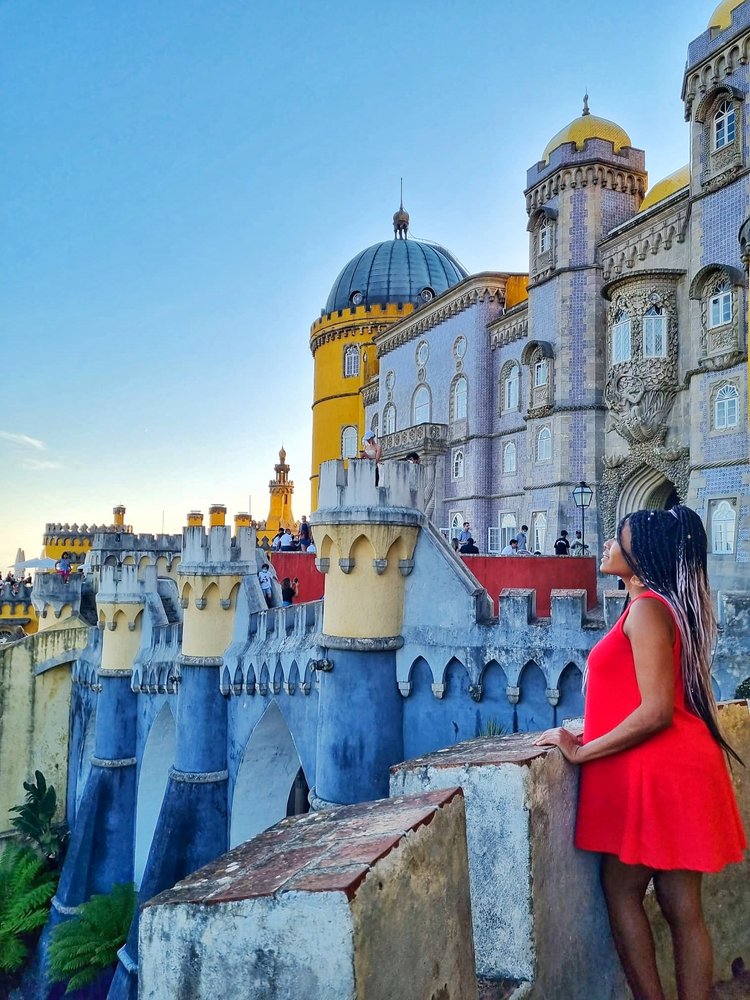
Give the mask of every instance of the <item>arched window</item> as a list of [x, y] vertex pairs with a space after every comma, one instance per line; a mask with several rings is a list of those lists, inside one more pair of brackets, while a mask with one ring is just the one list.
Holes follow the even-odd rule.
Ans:
[[547, 386], [549, 382], [549, 362], [547, 358], [543, 358], [534, 364], [534, 386], [537, 388]]
[[383, 415], [383, 431], [385, 435], [387, 435], [395, 433], [396, 427], [396, 409], [393, 404], [389, 404], [384, 408]]
[[709, 326], [713, 328], [731, 323], [732, 319], [732, 295], [729, 281], [724, 279], [716, 288], [709, 302]]
[[508, 474], [514, 474], [517, 470], [517, 450], [514, 442], [509, 442], [503, 447], [502, 466], [502, 472]]
[[503, 393], [503, 410], [506, 411], [517, 409], [519, 404], [520, 386], [520, 370], [517, 365], [513, 365], [508, 372], [503, 381], [502, 391]]
[[666, 316], [664, 310], [660, 307], [652, 307], [647, 310], [643, 319], [643, 352], [645, 358], [661, 358], [666, 357], [667, 351], [666, 324]]
[[733, 103], [727, 99], [721, 102], [714, 115], [714, 149], [719, 150], [733, 143], [736, 137], [736, 118], [735, 109]]
[[612, 363], [615, 364], [626, 362], [631, 359], [631, 334], [632, 328], [630, 316], [626, 311], [620, 311], [615, 318], [615, 321], [612, 327]]
[[378, 414], [376, 411], [373, 415], [371, 422], [370, 428], [377, 437], [378, 435], [378, 429], [379, 423]]
[[352, 344], [344, 349], [344, 377], [354, 377], [359, 375], [360, 367], [360, 361], [359, 348]]
[[413, 418], [412, 423], [415, 425], [430, 422], [431, 416], [430, 412], [431, 408], [430, 392], [426, 385], [419, 385], [415, 392], [413, 399]]
[[455, 480], [464, 478], [464, 453], [462, 449], [456, 449], [453, 454], [452, 467], [452, 478]]
[[733, 553], [735, 544], [736, 512], [727, 500], [721, 500], [712, 504], [711, 515], [711, 528], [712, 550], [713, 554], [726, 554]]
[[544, 218], [538, 230], [538, 251], [539, 255], [545, 254], [549, 252], [551, 247], [552, 228], [550, 222]]
[[457, 538], [461, 532], [463, 527], [464, 517], [462, 512], [458, 511], [459, 512], [453, 512], [450, 519], [450, 538]]
[[548, 461], [552, 459], [551, 434], [549, 427], [544, 427], [539, 431], [537, 439], [536, 456], [538, 462]]
[[467, 404], [468, 388], [466, 379], [461, 377], [456, 380], [453, 389], [453, 420], [455, 421], [467, 419]]
[[501, 521], [501, 549], [508, 545], [511, 539], [516, 537], [517, 531], [516, 515], [511, 513], [502, 514]]
[[540, 552], [544, 553], [545, 548], [547, 525], [547, 518], [546, 513], [542, 512], [532, 512], [531, 531], [531, 539], [534, 552]]
[[358, 453], [357, 445], [358, 441], [358, 432], [356, 426], [349, 425], [342, 428], [341, 439], [341, 454], [343, 459], [356, 457]]
[[726, 429], [732, 427], [736, 427], [738, 423], [739, 395], [737, 388], [733, 385], [725, 384], [720, 388], [716, 394], [714, 405], [714, 425], [716, 429]]

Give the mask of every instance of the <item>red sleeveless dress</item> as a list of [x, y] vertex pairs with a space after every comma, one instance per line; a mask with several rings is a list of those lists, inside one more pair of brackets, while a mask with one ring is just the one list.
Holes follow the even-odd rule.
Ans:
[[[575, 843], [580, 849], [616, 855], [622, 862], [662, 870], [718, 871], [729, 863], [742, 861], [746, 841], [725, 757], [703, 721], [685, 707], [680, 658], [680, 640], [676, 625], [673, 649], [675, 696], [674, 719], [669, 727], [633, 748], [582, 764]], [[623, 630], [628, 611], [593, 649], [589, 657], [583, 742], [589, 742], [613, 729], [641, 704], [631, 645]], [[668, 608], [668, 602], [651, 590], [635, 599], [658, 599]]]

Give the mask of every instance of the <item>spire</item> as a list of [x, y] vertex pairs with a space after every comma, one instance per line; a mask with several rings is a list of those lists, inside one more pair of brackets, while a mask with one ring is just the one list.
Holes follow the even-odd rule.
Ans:
[[405, 210], [403, 204], [403, 178], [401, 178], [401, 194], [399, 210], [393, 215], [394, 238], [399, 239], [407, 239], [409, 221], [409, 214]]
[[582, 116], [586, 116], [590, 115], [589, 104], [589, 96], [586, 92], [583, 99], [583, 105]]

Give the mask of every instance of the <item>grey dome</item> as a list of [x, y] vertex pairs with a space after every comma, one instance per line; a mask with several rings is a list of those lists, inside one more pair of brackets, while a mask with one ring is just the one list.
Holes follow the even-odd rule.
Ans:
[[420, 304], [434, 295], [439, 295], [469, 275], [450, 252], [438, 245], [412, 239], [392, 239], [371, 246], [353, 258], [343, 269], [333, 285], [325, 307], [326, 314], [356, 305]]

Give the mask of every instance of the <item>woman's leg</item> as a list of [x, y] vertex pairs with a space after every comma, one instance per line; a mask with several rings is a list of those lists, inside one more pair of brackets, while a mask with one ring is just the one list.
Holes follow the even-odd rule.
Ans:
[[658, 901], [671, 930], [673, 942], [679, 1000], [706, 1000], [710, 997], [713, 975], [713, 957], [712, 944], [703, 916], [701, 896], [701, 873], [688, 871], [663, 871], [654, 874], [654, 883]]
[[615, 855], [603, 855], [601, 875], [613, 939], [630, 987], [635, 1000], [665, 1000], [656, 964], [654, 943], [650, 925], [643, 906], [643, 899], [653, 872], [647, 867], [623, 864]]

